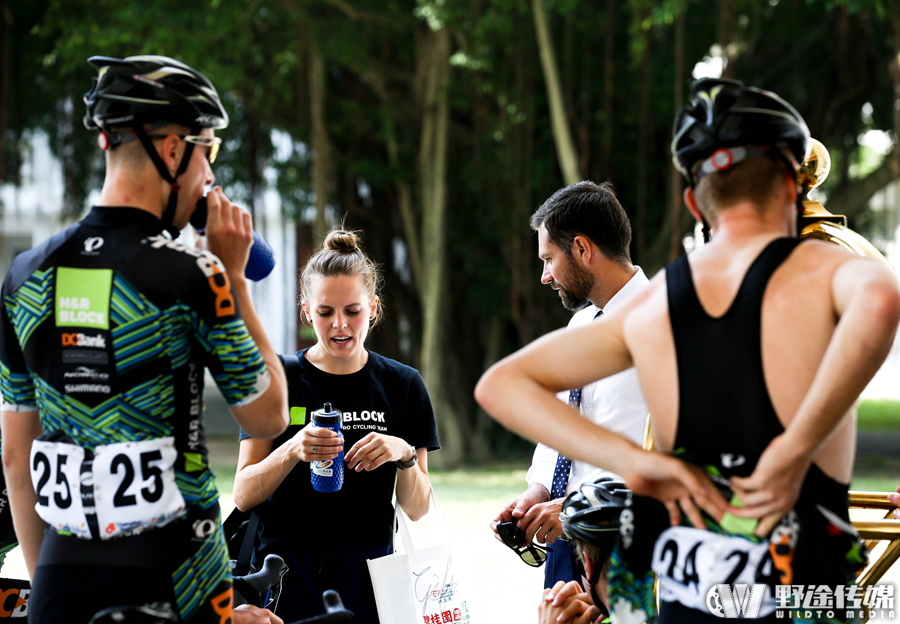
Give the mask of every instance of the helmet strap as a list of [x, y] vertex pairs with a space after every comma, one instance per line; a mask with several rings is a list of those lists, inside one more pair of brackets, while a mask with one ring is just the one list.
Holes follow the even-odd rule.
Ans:
[[[170, 184], [170, 193], [167, 205], [161, 219], [164, 228], [173, 239], [178, 237], [180, 231], [173, 224], [177, 206], [178, 194], [180, 187], [177, 183], [177, 178], [186, 171], [192, 155], [194, 144], [186, 141], [186, 147], [178, 168], [174, 176], [170, 174], [167, 167], [153, 145], [149, 136], [141, 124], [136, 123], [133, 127], [135, 135], [138, 137], [162, 178]], [[199, 134], [200, 126], [196, 126], [191, 129], [191, 134]]]
[[610, 556], [608, 554], [607, 557], [602, 559], [603, 563], [599, 565], [595, 565], [590, 579], [588, 579], [590, 595], [594, 605], [601, 611], [601, 618], [608, 618], [610, 614], [607, 604], [599, 597], [596, 589], [602, 570], [605, 566], [606, 559]]
[[804, 210], [804, 205], [805, 193], [801, 190], [801, 186], [799, 181], [795, 164], [782, 153], [780, 149], [775, 149], [770, 151], [769, 155], [784, 164], [790, 173], [793, 179], [797, 189], [796, 203], [797, 213], [797, 227], [796, 236], [799, 237], [802, 229], [802, 218]]

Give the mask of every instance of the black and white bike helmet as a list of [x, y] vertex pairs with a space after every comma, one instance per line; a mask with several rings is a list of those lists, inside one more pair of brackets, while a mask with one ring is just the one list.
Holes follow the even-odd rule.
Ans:
[[[187, 143], [183, 157], [176, 174], [172, 176], [154, 148], [147, 132], [154, 125], [178, 124], [190, 128], [191, 134], [197, 134], [204, 128], [221, 129], [228, 125], [229, 119], [214, 86], [204, 75], [185, 64], [164, 56], [147, 55], [126, 57], [121, 59], [99, 56], [89, 57], [88, 62], [98, 70], [91, 89], [83, 96], [87, 111], [83, 121], [87, 129], [99, 129], [98, 145], [105, 151], [135, 138], [140, 140], [159, 173], [171, 186], [169, 204], [162, 218], [163, 224], [173, 237], [178, 235], [173, 225], [179, 187], [176, 180], [188, 167], [194, 144]], [[124, 127], [132, 130], [123, 132]]]
[[597, 561], [593, 562], [593, 573], [589, 579], [590, 592], [594, 605], [600, 609], [604, 617], [609, 615], [608, 606], [602, 601], [595, 588], [604, 567], [611, 554], [620, 530], [620, 515], [632, 494], [623, 481], [606, 476], [593, 481], [583, 483], [564, 500], [560, 516], [565, 535], [571, 540], [578, 540], [594, 546], [600, 553]]
[[[774, 93], [746, 86], [741, 81], [726, 79], [701, 79], [694, 84], [689, 97], [690, 105], [679, 110], [675, 120], [672, 147], [673, 160], [676, 167], [692, 186], [707, 172], [725, 170], [740, 161], [736, 154], [729, 154], [729, 148], [755, 146], [765, 148], [770, 156], [784, 160], [779, 149], [787, 147], [799, 164], [807, 159], [810, 147], [810, 133], [805, 121], [791, 105]], [[711, 167], [707, 167], [705, 161], [712, 158]]]
[[91, 89], [83, 96], [88, 111], [83, 121], [87, 128], [106, 131], [113, 126], [133, 126], [136, 122], [141, 124], [163, 121], [194, 127], [220, 129], [228, 126], [229, 120], [214, 86], [204, 75], [181, 62], [162, 56], [146, 55], [119, 59], [101, 56], [90, 57], [87, 61], [99, 71]]
[[586, 482], [582, 484], [564, 500], [560, 516], [565, 534], [569, 539], [576, 539], [597, 547], [608, 556], [619, 532], [619, 516], [631, 493], [622, 481], [606, 476], [591, 482]]

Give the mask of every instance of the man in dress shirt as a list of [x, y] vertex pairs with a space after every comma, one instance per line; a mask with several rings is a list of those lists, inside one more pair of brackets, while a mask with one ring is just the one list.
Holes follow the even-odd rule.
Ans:
[[[529, 224], [538, 234], [538, 254], [543, 263], [541, 281], [558, 291], [564, 308], [576, 312], [568, 324], [569, 328], [589, 323], [605, 311], [609, 312], [649, 282], [643, 271], [631, 263], [629, 248], [631, 237], [630, 223], [609, 182], [599, 184], [583, 181], [556, 191], [532, 216]], [[608, 473], [601, 468], [579, 461], [570, 462], [554, 450], [538, 443], [526, 478], [529, 484], [525, 492], [504, 508], [490, 523], [496, 535], [498, 523], [514, 521], [525, 532], [528, 543], [534, 541], [547, 543], [549, 554], [545, 569], [545, 588], [552, 588], [557, 581], [580, 580], [583, 572], [570, 543], [559, 538], [563, 531], [559, 517], [563, 499], [585, 481], [592, 481]], [[634, 368], [623, 372], [568, 393], [560, 393], [560, 399], [580, 407], [581, 415], [596, 423], [641, 443], [647, 411]]]

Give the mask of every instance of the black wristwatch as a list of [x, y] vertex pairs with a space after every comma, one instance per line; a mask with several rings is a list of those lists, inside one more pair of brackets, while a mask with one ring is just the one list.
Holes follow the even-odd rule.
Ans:
[[410, 450], [411, 448], [413, 454], [411, 459], [407, 461], [401, 461], [399, 460], [394, 462], [397, 468], [397, 469], [404, 470], [412, 467], [417, 464], [418, 460], [417, 454], [416, 450], [414, 446], [410, 445]]

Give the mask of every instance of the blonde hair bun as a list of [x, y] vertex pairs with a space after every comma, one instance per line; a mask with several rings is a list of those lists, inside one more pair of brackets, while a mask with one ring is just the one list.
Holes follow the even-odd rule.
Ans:
[[361, 251], [359, 247], [359, 238], [355, 231], [349, 231], [342, 229], [336, 229], [328, 233], [323, 244], [324, 251], [334, 251], [342, 253], [353, 253]]

